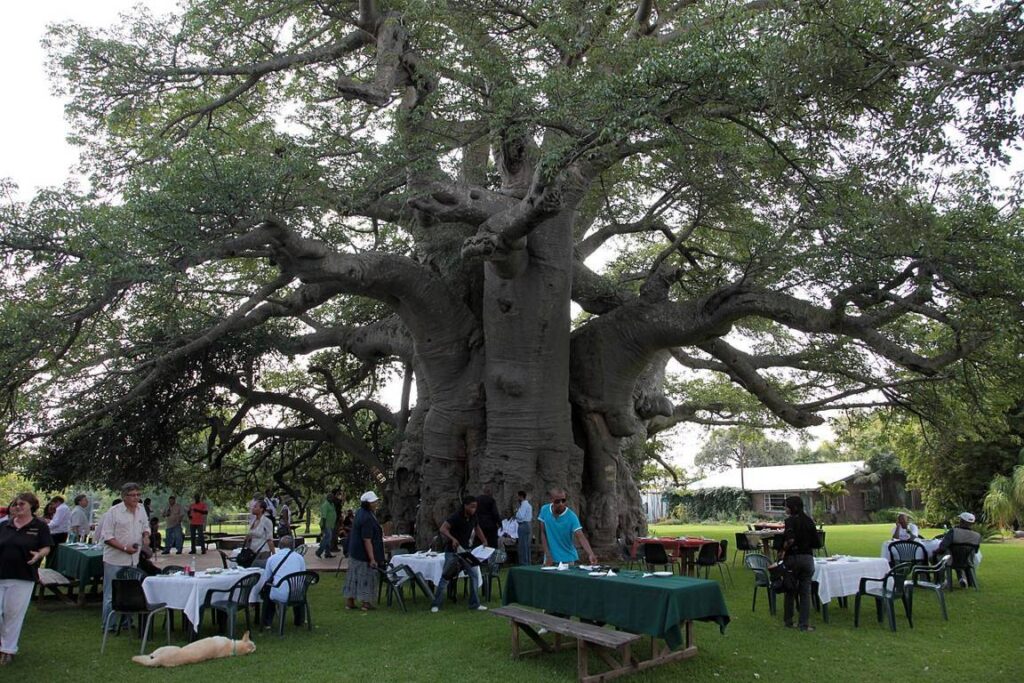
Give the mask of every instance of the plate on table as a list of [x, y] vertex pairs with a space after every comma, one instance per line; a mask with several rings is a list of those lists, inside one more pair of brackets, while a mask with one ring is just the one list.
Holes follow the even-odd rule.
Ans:
[[668, 577], [673, 576], [673, 573], [668, 571], [655, 571], [657, 572], [652, 572], [652, 576], [659, 577]]
[[557, 571], [559, 567], [555, 566], [543, 566], [541, 569], [544, 571]]

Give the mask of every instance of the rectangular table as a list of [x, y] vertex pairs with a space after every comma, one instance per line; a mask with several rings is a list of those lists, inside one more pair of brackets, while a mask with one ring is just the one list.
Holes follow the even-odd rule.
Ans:
[[[209, 574], [199, 571], [196, 576], [176, 575], [159, 575], [148, 577], [142, 582], [147, 601], [154, 603], [165, 602], [170, 609], [182, 611], [194, 628], [198, 629], [199, 613], [208, 592], [214, 589], [229, 589], [243, 576], [250, 573], [263, 573], [261, 568], [240, 568], [236, 570], [226, 570], [218, 574]], [[250, 593], [249, 600], [250, 604], [260, 602], [259, 593], [263, 582], [261, 578]]]
[[82, 544], [64, 544], [59, 547], [54, 568], [67, 578], [77, 580], [79, 588], [78, 604], [82, 605], [85, 601], [85, 590], [87, 586], [94, 582], [102, 584], [103, 576], [103, 551], [101, 546], [90, 546]]
[[718, 582], [679, 576], [642, 578], [642, 572], [622, 571], [615, 577], [591, 577], [587, 571], [574, 568], [562, 571], [520, 566], [510, 569], [506, 582], [503, 604], [517, 603], [542, 609], [550, 612], [611, 624], [626, 631], [663, 639], [670, 649], [677, 650], [682, 647], [689, 657], [697, 653], [692, 634], [692, 622], [696, 620], [717, 622], [723, 633], [730, 619], [727, 607]]

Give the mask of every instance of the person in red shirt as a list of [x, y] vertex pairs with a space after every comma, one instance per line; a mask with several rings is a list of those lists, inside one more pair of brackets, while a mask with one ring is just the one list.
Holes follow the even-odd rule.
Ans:
[[205, 529], [205, 524], [208, 513], [208, 508], [206, 504], [202, 502], [202, 496], [198, 494], [195, 497], [195, 502], [187, 508], [190, 522], [190, 535], [191, 547], [190, 554], [196, 554], [197, 539], [202, 554], [206, 554]]

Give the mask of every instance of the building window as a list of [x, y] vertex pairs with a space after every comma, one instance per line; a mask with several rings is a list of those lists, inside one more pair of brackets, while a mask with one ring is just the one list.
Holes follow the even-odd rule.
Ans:
[[764, 511], [769, 512], [785, 512], [785, 506], [784, 501], [788, 494], [778, 493], [766, 493], [764, 496]]

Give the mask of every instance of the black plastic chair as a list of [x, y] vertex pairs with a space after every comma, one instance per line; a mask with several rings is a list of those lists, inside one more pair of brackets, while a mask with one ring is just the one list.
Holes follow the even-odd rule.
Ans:
[[974, 562], [974, 556], [979, 550], [979, 546], [975, 544], [952, 543], [948, 548], [950, 559], [946, 564], [946, 575], [947, 583], [951, 589], [953, 585], [952, 578], [953, 570], [958, 570], [966, 578], [967, 584], [977, 590], [979, 589]]
[[772, 587], [770, 574], [768, 568], [770, 561], [768, 557], [759, 553], [751, 553], [744, 557], [744, 566], [753, 571], [754, 579], [754, 590], [752, 604], [752, 611], [756, 611], [756, 603], [758, 588], [765, 588], [767, 593], [770, 613], [773, 616], [776, 612], [776, 594]]
[[817, 544], [814, 550], [814, 555], [829, 555], [826, 543], [826, 532], [820, 528], [816, 529], [817, 537]]
[[785, 540], [784, 534], [777, 534], [771, 538], [771, 547], [777, 559], [779, 555], [782, 551], [784, 546]]
[[[203, 604], [200, 608], [198, 622], [195, 629], [198, 634], [202, 623], [204, 611], [210, 609], [224, 614], [227, 622], [227, 633], [229, 638], [234, 639], [235, 635], [235, 623], [239, 610], [244, 611], [246, 623], [246, 629], [251, 631], [250, 600], [252, 590], [261, 578], [261, 574], [253, 572], [242, 577], [229, 588], [225, 589], [215, 589], [208, 591]], [[217, 598], [218, 594], [224, 597]]]
[[308, 630], [312, 630], [312, 620], [310, 607], [307, 597], [307, 593], [310, 586], [316, 584], [319, 580], [319, 574], [314, 571], [304, 571], [287, 575], [278, 580], [272, 587], [280, 587], [287, 584], [288, 588], [288, 599], [283, 602], [274, 600], [275, 614], [279, 620], [279, 626], [278, 635], [283, 637], [284, 631], [284, 622], [288, 607], [292, 607], [293, 612], [299, 608], [303, 608], [303, 612]]
[[699, 550], [695, 562], [698, 574], [702, 566], [704, 569], [704, 579], [709, 578], [710, 567], [718, 567], [723, 583], [725, 579], [724, 571], [722, 569], [722, 565], [719, 561], [721, 553], [721, 547], [719, 542], [710, 542], [702, 545]]
[[731, 569], [728, 563], [728, 539], [722, 539], [719, 543], [720, 548], [718, 560], [718, 564], [720, 569], [724, 567], [728, 575], [729, 581], [731, 585], [735, 585], [731, 575]]
[[227, 554], [223, 551], [218, 549], [217, 552], [221, 558], [222, 564], [223, 569], [229, 569], [229, 559]]
[[669, 558], [664, 546], [660, 543], [646, 543], [641, 545], [644, 549], [644, 562], [648, 570], [658, 566], [665, 566], [667, 571], [671, 571], [675, 561]]
[[760, 543], [752, 543], [746, 533], [740, 532], [735, 533], [735, 541], [736, 545], [733, 560], [733, 566], [741, 550], [745, 560], [749, 553], [758, 553], [761, 547]]
[[483, 583], [482, 588], [484, 600], [488, 602], [492, 601], [492, 584], [496, 581], [498, 585], [499, 598], [500, 600], [503, 594], [501, 579], [501, 560], [504, 556], [507, 560], [507, 555], [496, 552], [486, 561], [480, 567]]
[[631, 545], [624, 539], [619, 539], [618, 543], [620, 554], [621, 562], [623, 562], [628, 569], [632, 569], [634, 565], [638, 562], [637, 558], [633, 556]]
[[877, 615], [880, 624], [883, 619], [883, 611], [888, 620], [889, 625], [892, 631], [896, 632], [895, 602], [898, 598], [902, 602], [909, 626], [913, 629], [911, 591], [906, 590], [907, 580], [914, 566], [910, 564], [898, 564], [882, 578], [861, 578], [858, 591], [855, 598], [854, 626], [859, 627], [860, 606], [862, 597], [867, 596], [875, 599]]
[[[157, 613], [168, 609], [165, 603], [147, 603], [141, 580], [130, 578], [118, 578], [112, 580], [112, 609], [103, 627], [103, 636], [101, 644], [101, 655], [104, 651], [112, 618], [117, 618], [123, 616], [136, 616], [141, 620], [145, 616], [145, 625], [142, 630], [140, 654], [144, 654], [153, 615]], [[170, 644], [170, 622], [165, 620], [165, 626], [168, 644]], [[117, 633], [121, 633], [119, 618]]]

